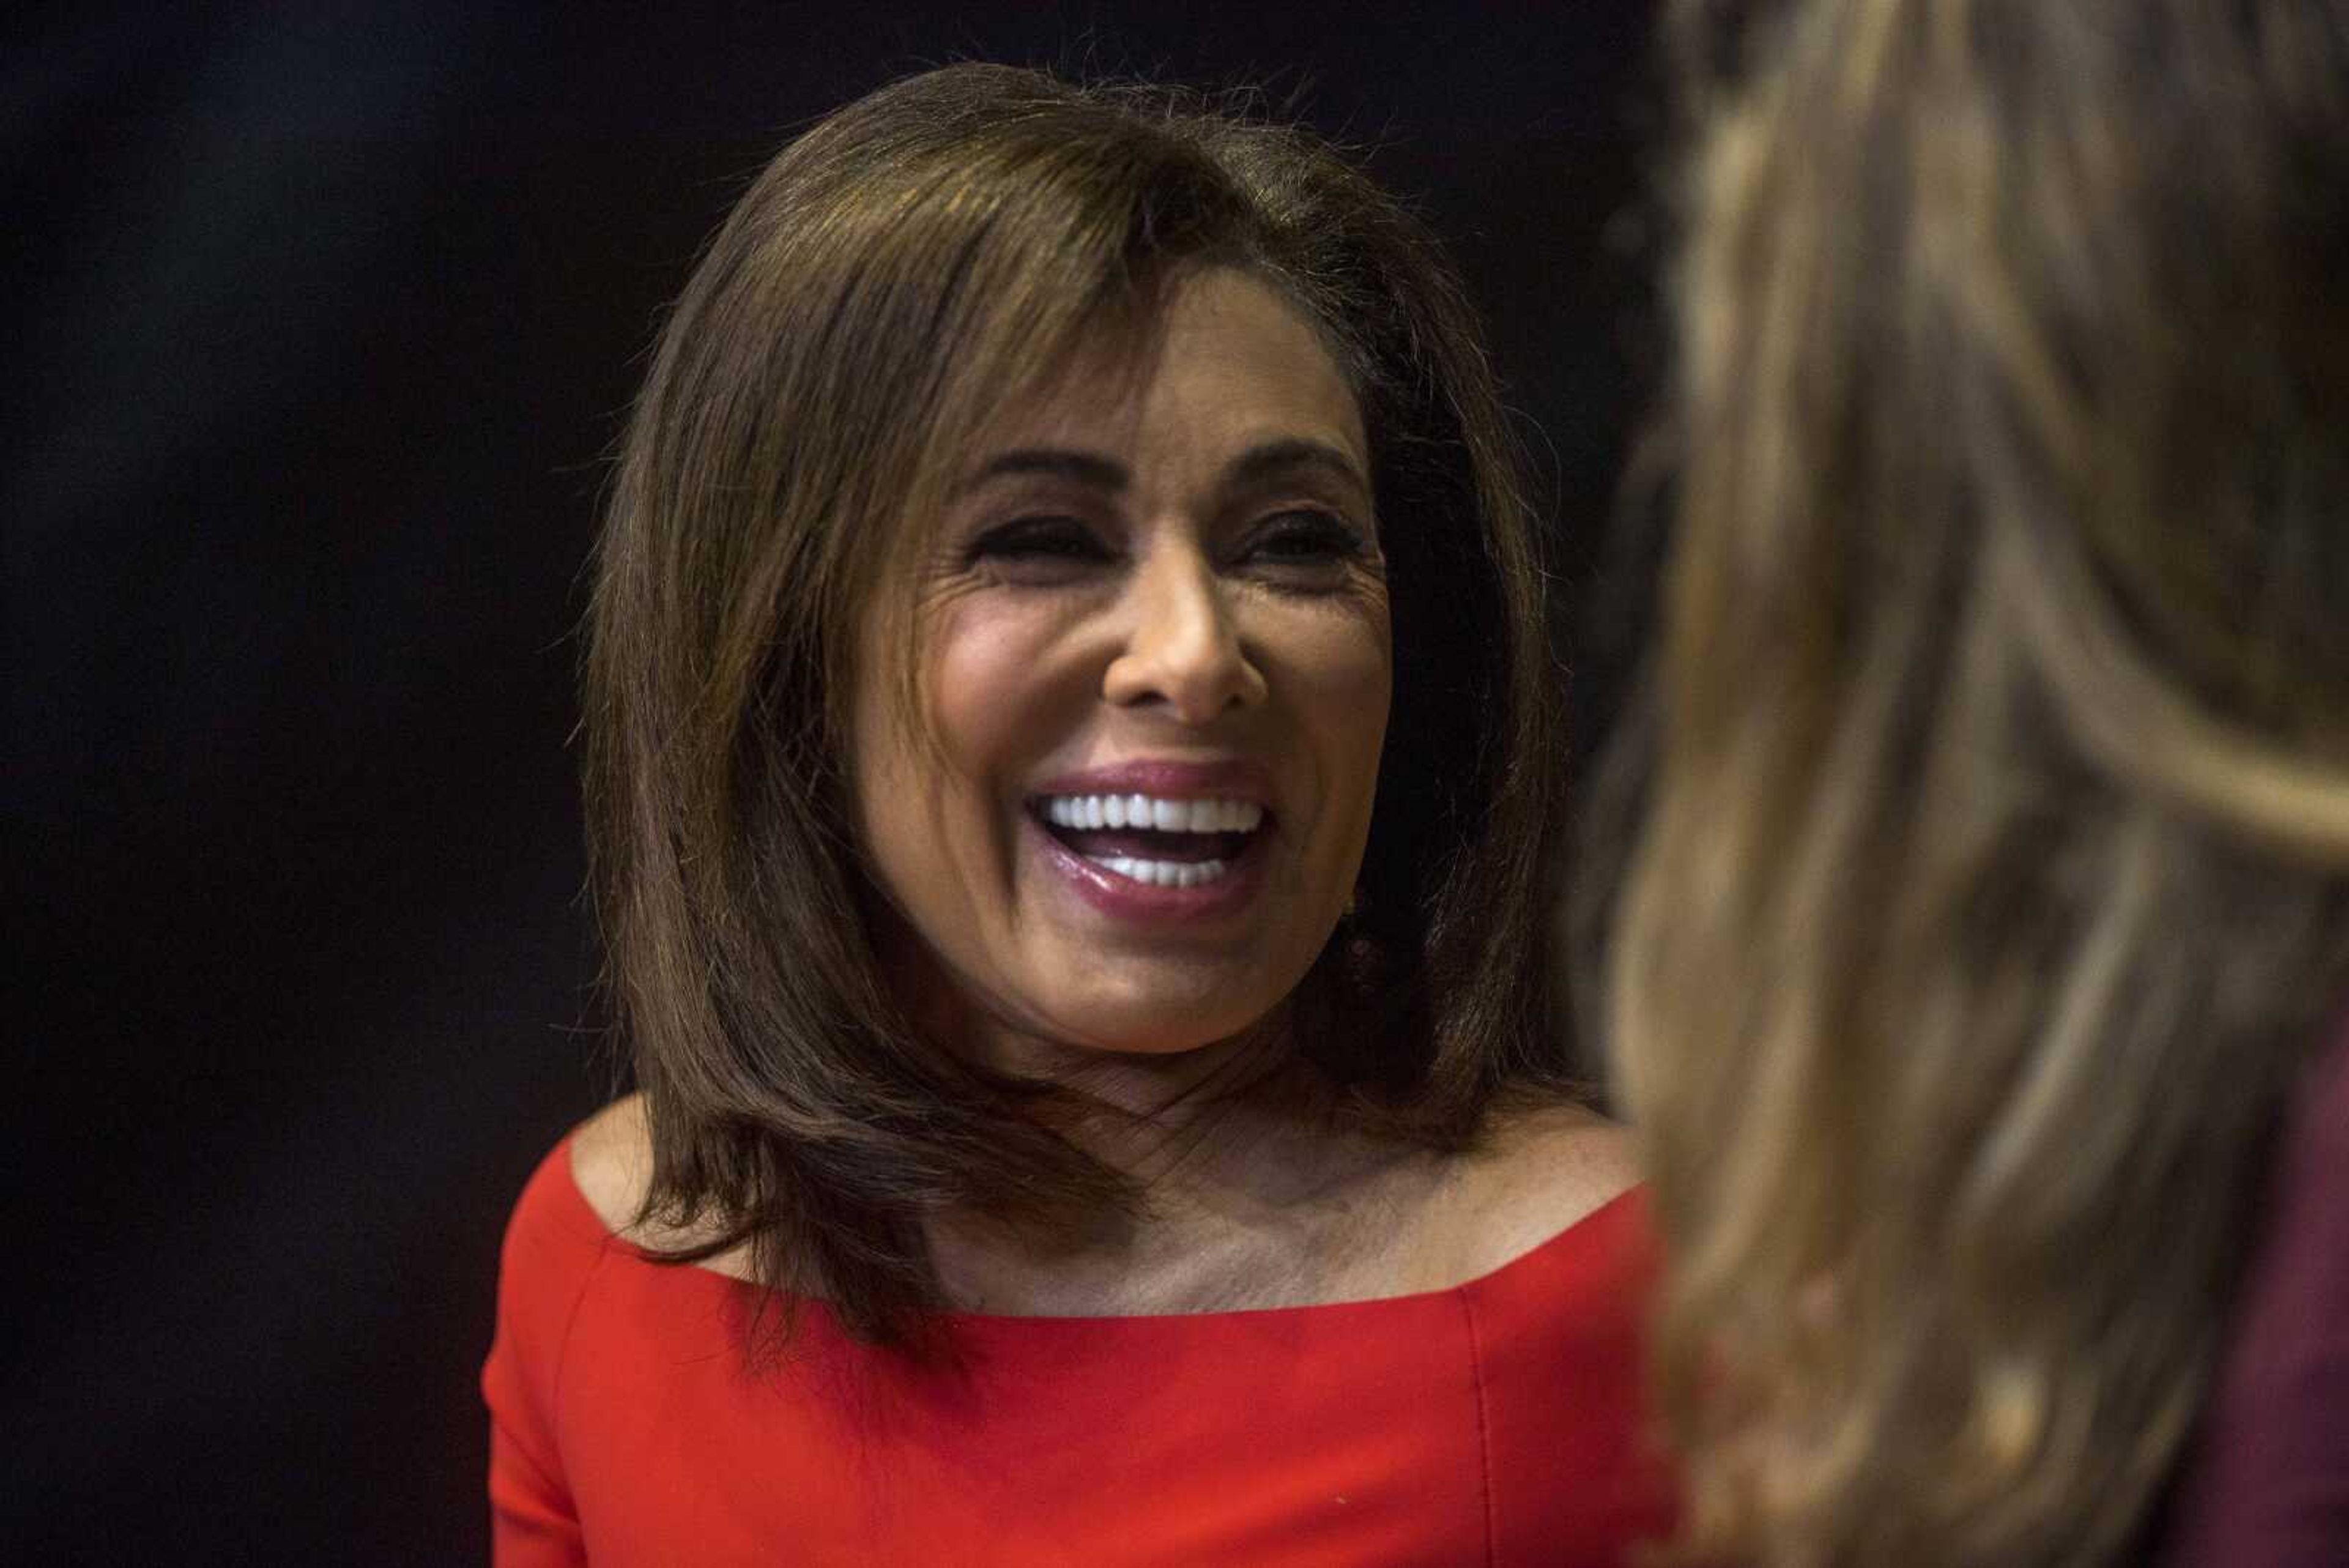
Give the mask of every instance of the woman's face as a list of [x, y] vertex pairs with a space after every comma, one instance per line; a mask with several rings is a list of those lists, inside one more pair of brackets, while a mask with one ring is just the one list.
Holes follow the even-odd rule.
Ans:
[[1018, 1065], [1027, 1042], [1123, 1052], [1176, 1053], [1234, 1035], [1273, 1012], [1309, 969], [1349, 900], [1366, 841], [1392, 682], [1389, 610], [1361, 410], [1341, 373], [1309, 322], [1273, 290], [1240, 273], [1215, 270], [1178, 286], [1143, 360], [1106, 337], [1048, 395], [1009, 405], [968, 457], [914, 594], [920, 724], [908, 724], [887, 673], [897, 666], [876, 614], [865, 628], [855, 719], [856, 794], [864, 842], [879, 884], [925, 951], [910, 977], [999, 1064]]

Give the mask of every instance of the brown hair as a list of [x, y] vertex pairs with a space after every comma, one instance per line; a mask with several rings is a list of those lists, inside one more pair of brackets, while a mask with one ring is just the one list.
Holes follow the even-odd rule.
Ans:
[[2127, 1551], [2199, 1409], [2280, 1102], [2349, 983], [2349, 10], [2186, 0], [1818, 0], [1699, 34], [1712, 5], [1682, 8], [1692, 139], [1676, 191], [1684, 234], [1671, 286], [1679, 343], [1668, 437], [1678, 456], [1647, 795], [1611, 955], [1612, 1045], [1648, 1150], [1669, 1260], [1658, 1345], [1662, 1403], [1688, 1459], [1692, 1555], [1766, 1563], [2077, 1563]]
[[921, 1041], [888, 992], [863, 914], [865, 874], [848, 807], [846, 711], [860, 613], [895, 581], [985, 414], [1064, 366], [1081, 336], [1106, 321], [1141, 319], [1178, 269], [1237, 265], [1282, 289], [1333, 344], [1362, 401], [1393, 598], [1396, 691], [1357, 912], [1300, 988], [1299, 1044], [1376, 1125], [1437, 1146], [1466, 1140], [1498, 1088], [1554, 1078], [1537, 966], [1526, 962], [1547, 891], [1557, 745], [1545, 680], [1540, 581], [1516, 459], [1473, 314], [1431, 235], [1395, 202], [1318, 140], [1155, 88], [1081, 88], [1026, 71], [968, 64], [878, 90], [807, 130], [759, 176], [713, 241], [670, 317], [626, 436], [600, 549], [585, 675], [586, 787], [593, 867], [612, 991], [649, 1114], [655, 1163], [646, 1216], [706, 1227], [691, 1259], [749, 1242], [763, 1282], [823, 1298], [852, 1333], [900, 1341], [939, 1300], [921, 1220], [946, 1208], [972, 1208], [1051, 1234], [1123, 1201], [1124, 1184], [1037, 1116], [1037, 1088], [978, 1072]]

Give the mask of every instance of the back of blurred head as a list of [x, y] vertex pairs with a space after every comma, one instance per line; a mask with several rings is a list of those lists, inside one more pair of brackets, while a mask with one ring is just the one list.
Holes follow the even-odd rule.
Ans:
[[2121, 1552], [2140, 1529], [2202, 1398], [2282, 1096], [2349, 994], [2349, 6], [2320, 0], [1819, 0], [1789, 7], [1684, 5], [1673, 31], [1687, 119], [1671, 295], [1678, 353], [1665, 429], [1677, 475], [1646, 801], [1611, 936], [1610, 1024], [1630, 1106], [1648, 1137], [1671, 1265], [1659, 1349], [1665, 1407], [1692, 1459], [1691, 1536], [1703, 1549], [1767, 1561], [2082, 1562]]

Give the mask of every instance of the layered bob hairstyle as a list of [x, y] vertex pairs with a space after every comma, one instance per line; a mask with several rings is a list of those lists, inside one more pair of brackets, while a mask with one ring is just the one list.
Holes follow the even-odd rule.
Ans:
[[1668, 1262], [1657, 1340], [1663, 1407], [1687, 1456], [1689, 1548], [1700, 1562], [2065, 1565], [2121, 1559], [2141, 1537], [2201, 1405], [2256, 1215], [2279, 1106], [2349, 1001], [2349, 7], [2335, 0], [1814, 0], [1798, 5], [1682, 4], [1681, 65], [1692, 122], [1675, 190], [1683, 235], [1670, 286], [1679, 342], [1669, 433], [1677, 472], [1648, 800], [1613, 931], [1610, 1045], [1647, 1151]]
[[838, 111], [797, 139], [757, 178], [710, 244], [668, 320], [625, 437], [599, 548], [585, 675], [585, 784], [594, 882], [614, 1002], [649, 1116], [654, 1168], [643, 1219], [697, 1235], [680, 1261], [749, 1245], [758, 1277], [783, 1297], [820, 1297], [852, 1334], [897, 1343], [941, 1304], [922, 1220], [945, 1210], [980, 1211], [1045, 1238], [1096, 1222], [1132, 1197], [1117, 1176], [1055, 1129], [1054, 1094], [957, 1061], [917, 1036], [879, 963], [851, 792], [851, 697], [861, 676], [917, 681], [918, 649], [892, 672], [854, 669], [861, 618], [901, 605], [944, 496], [991, 411], [1048, 384], [1091, 333], [1148, 329], [1166, 289], [1200, 267], [1237, 267], [1278, 290], [1319, 327], [1361, 400], [1392, 596], [1395, 693], [1357, 907], [1298, 992], [1296, 1043], [1371, 1124], [1436, 1147], [1468, 1141], [1496, 1092], [1562, 1085], [1536, 950], [1549, 890], [1558, 743], [1547, 689], [1541, 580], [1520, 471], [1473, 312], [1429, 232], [1344, 159], [1313, 137], [1161, 88], [1081, 88], [1024, 70], [967, 64], [903, 80]]

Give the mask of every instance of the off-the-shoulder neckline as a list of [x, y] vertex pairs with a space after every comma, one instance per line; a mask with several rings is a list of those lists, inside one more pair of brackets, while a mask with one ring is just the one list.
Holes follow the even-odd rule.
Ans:
[[[1195, 1324], [1223, 1321], [1265, 1319], [1300, 1314], [1354, 1314], [1382, 1310], [1402, 1311], [1495, 1289], [1518, 1272], [1529, 1271], [1558, 1252], [1568, 1251], [1621, 1220], [1620, 1212], [1643, 1201], [1646, 1184], [1636, 1182], [1603, 1200], [1559, 1230], [1481, 1273], [1450, 1285], [1392, 1294], [1258, 1307], [1215, 1309], [1193, 1313], [1106, 1314], [1026, 1314], [956, 1310], [937, 1314], [941, 1324], [1016, 1331], [1016, 1325], [1084, 1325]], [[663, 1263], [641, 1247], [614, 1231], [589, 1202], [571, 1165], [571, 1137], [565, 1137], [548, 1158], [558, 1172], [563, 1199], [604, 1246], [646, 1267], [703, 1279], [734, 1291], [757, 1288], [738, 1276], [701, 1265]]]

